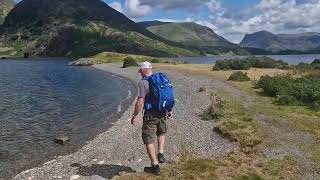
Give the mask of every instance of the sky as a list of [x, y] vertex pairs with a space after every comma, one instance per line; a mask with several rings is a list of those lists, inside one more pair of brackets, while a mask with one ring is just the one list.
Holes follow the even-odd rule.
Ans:
[[208, 27], [214, 30], [216, 33], [233, 42], [238, 43], [242, 40], [245, 34], [252, 33], [264, 30], [278, 34], [289, 33], [320, 32], [320, 0], [103, 0], [110, 6], [124, 14], [131, 19], [137, 22], [143, 21], [156, 20], [175, 22], [194, 22]]

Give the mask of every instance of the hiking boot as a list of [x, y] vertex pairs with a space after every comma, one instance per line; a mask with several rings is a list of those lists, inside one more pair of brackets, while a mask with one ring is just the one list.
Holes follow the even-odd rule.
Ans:
[[144, 168], [144, 172], [153, 174], [158, 176], [159, 174], [160, 176], [160, 169], [159, 165], [153, 165], [150, 167], [146, 167]]
[[165, 163], [165, 158], [163, 153], [158, 153], [158, 159], [159, 163]]

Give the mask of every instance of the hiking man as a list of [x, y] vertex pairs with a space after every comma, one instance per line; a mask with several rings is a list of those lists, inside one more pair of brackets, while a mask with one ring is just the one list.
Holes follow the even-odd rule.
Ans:
[[[138, 84], [138, 97], [135, 105], [135, 109], [132, 117], [131, 122], [133, 125], [137, 125], [137, 115], [144, 109], [143, 123], [142, 130], [142, 140], [146, 146], [147, 152], [151, 161], [151, 167], [145, 167], [143, 171], [156, 175], [160, 175], [160, 168], [158, 163], [165, 163], [164, 150], [167, 128], [166, 120], [172, 116], [172, 109], [174, 105], [173, 89], [171, 84], [169, 80], [163, 73], [159, 73], [153, 74], [152, 69], [151, 63], [147, 62], [143, 62], [140, 66], [139, 74], [140, 72], [142, 79]], [[156, 150], [154, 144], [157, 139], [158, 145], [158, 154], [156, 154]]]

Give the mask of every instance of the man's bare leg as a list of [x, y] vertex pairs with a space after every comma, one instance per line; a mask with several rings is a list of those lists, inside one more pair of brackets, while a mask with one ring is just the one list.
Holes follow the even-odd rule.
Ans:
[[164, 133], [162, 136], [161, 134], [158, 138], [158, 152], [163, 154], [165, 143], [165, 141], [166, 137]]
[[164, 133], [162, 136], [161, 134], [158, 138], [158, 155], [157, 155], [159, 163], [165, 163], [166, 159], [165, 161], [164, 152], [165, 141], [166, 137]]
[[157, 165], [158, 161], [156, 154], [156, 153], [155, 149], [154, 144], [147, 144], [146, 146], [147, 152], [149, 156], [150, 160], [153, 165]]

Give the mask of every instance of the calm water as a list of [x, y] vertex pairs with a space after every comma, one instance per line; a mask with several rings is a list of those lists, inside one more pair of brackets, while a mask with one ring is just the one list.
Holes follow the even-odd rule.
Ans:
[[[0, 179], [7, 179], [23, 170], [39, 164], [57, 156], [65, 154], [73, 151], [90, 139], [107, 129], [121, 114], [121, 110], [130, 104], [133, 99], [132, 93], [136, 93], [133, 85], [128, 81], [96, 69], [89, 67], [71, 67], [67, 66], [68, 61], [60, 60], [35, 60], [31, 61], [17, 60], [0, 60], [0, 124]], [[63, 146], [54, 143], [53, 139], [60, 135], [65, 135], [69, 136], [71, 140], [70, 144]]]
[[[313, 62], [316, 59], [320, 59], [320, 55], [310, 54], [312, 55], [267, 55], [270, 57], [277, 60], [282, 60], [290, 64], [299, 64], [300, 62], [309, 63]], [[187, 62], [197, 64], [213, 64], [218, 60], [228, 59], [243, 58], [248, 57], [246, 56], [213, 56], [209, 57], [188, 57], [172, 58], [180, 61]]]

